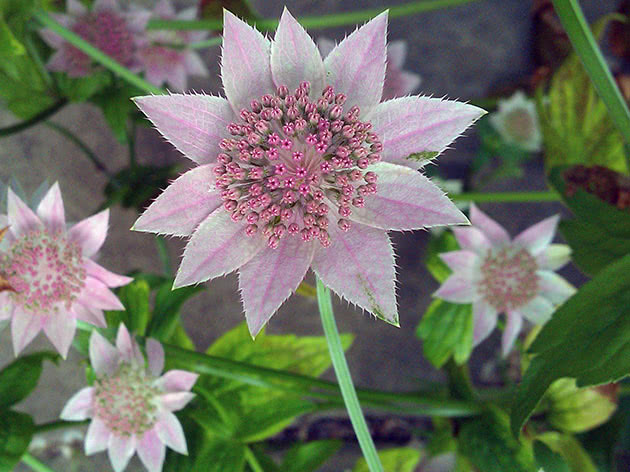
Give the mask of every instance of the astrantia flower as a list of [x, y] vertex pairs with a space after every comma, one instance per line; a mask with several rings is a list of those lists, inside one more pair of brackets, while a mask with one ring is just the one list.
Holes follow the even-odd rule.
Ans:
[[[146, 32], [146, 43], [139, 48], [139, 56], [146, 79], [157, 86], [167, 83], [171, 88], [177, 91], [184, 91], [187, 87], [187, 79], [188, 75], [208, 76], [208, 71], [198, 53], [187, 46], [191, 43], [203, 40], [208, 34], [204, 31], [172, 31], [166, 30], [160, 31], [152, 30]], [[162, 19], [170, 19], [191, 20], [196, 17], [196, 9], [193, 7], [176, 14], [170, 0], [160, 0], [152, 12], [153, 16]]]
[[454, 272], [434, 295], [452, 303], [473, 303], [474, 341], [475, 346], [488, 337], [496, 325], [498, 313], [506, 313], [507, 320], [502, 339], [502, 348], [504, 355], [510, 351], [525, 318], [535, 324], [543, 324], [548, 321], [557, 305], [561, 304], [575, 292], [574, 287], [554, 272], [570, 261], [570, 247], [559, 244], [551, 244], [558, 222], [558, 216], [550, 217], [529, 228], [512, 240], [504, 229], [472, 204], [470, 216], [473, 227], [453, 229], [462, 250], [444, 253], [439, 256]]
[[158, 472], [162, 470], [166, 445], [180, 454], [187, 454], [187, 444], [181, 424], [173, 412], [183, 409], [195, 396], [190, 391], [199, 375], [186, 371], [172, 370], [160, 376], [164, 366], [164, 352], [160, 343], [152, 339], [147, 340], [146, 347], [148, 362], [147, 366], [136, 342], [131, 337], [126, 327], [122, 323], [118, 330], [115, 348], [97, 332], [93, 332], [90, 339], [90, 361], [96, 377], [93, 385], [82, 389], [69, 400], [61, 414], [61, 418], [68, 421], [80, 421], [91, 418], [85, 441], [85, 454], [89, 455], [107, 450], [114, 470], [118, 472], [124, 470], [135, 451], [149, 472]]
[[[387, 61], [384, 85], [383, 87], [382, 100], [388, 100], [393, 98], [405, 96], [417, 90], [421, 82], [421, 77], [417, 74], [404, 70], [403, 67], [407, 53], [407, 42], [403, 40], [399, 40], [387, 43]], [[317, 40], [317, 44], [321, 54], [325, 58], [335, 47], [335, 42], [327, 38], [322, 37]]]
[[[88, 42], [126, 67], [136, 71], [140, 70], [140, 64], [137, 57], [138, 49], [143, 40], [142, 35], [151, 13], [147, 11], [126, 12], [122, 10], [118, 4], [117, 0], [96, 0], [89, 12], [78, 0], [66, 0], [67, 15], [59, 14], [52, 15], [58, 22], [78, 35]], [[72, 77], [80, 77], [88, 75], [92, 72], [92, 59], [87, 55], [49, 29], [40, 30], [41, 37], [53, 48], [57, 50], [48, 62], [47, 67], [54, 71], [65, 72]]]
[[135, 102], [169, 141], [199, 165], [175, 180], [135, 223], [136, 230], [190, 237], [174, 285], [178, 287], [194, 284], [239, 270], [239, 283], [249, 329], [254, 336], [297, 287], [310, 267], [337, 294], [384, 320], [397, 325], [394, 252], [386, 231], [468, 223], [466, 218], [440, 190], [416, 170], [438, 154], [484, 112], [478, 108], [458, 102], [421, 97], [406, 97], [380, 103], [385, 72], [387, 13], [383, 13], [347, 37], [323, 61], [313, 40], [285, 9], [272, 42], [230, 13], [225, 11], [222, 63], [222, 78], [227, 99], [202, 95], [141, 96]]
[[505, 142], [515, 145], [527, 151], [534, 152], [540, 151], [542, 143], [542, 136], [539, 124], [536, 106], [532, 100], [528, 99], [522, 91], [517, 91], [508, 99], [500, 99], [498, 102], [498, 111], [490, 115], [489, 120], [492, 125], [502, 137]]
[[0, 252], [0, 276], [8, 282], [12, 289], [0, 293], [0, 320], [10, 318], [14, 351], [17, 356], [42, 329], [61, 355], [66, 356], [76, 330], [76, 318], [100, 326], [106, 326], [102, 310], [120, 310], [125, 309], [108, 287], [117, 287], [129, 283], [132, 279], [109, 272], [91, 259], [101, 247], [105, 239], [108, 227], [109, 211], [105, 210], [80, 222], [68, 229], [65, 221], [64, 208], [59, 186], [54, 184], [39, 204], [35, 214], [10, 188], [8, 192], [8, 216], [0, 215], [0, 228], [8, 227]]

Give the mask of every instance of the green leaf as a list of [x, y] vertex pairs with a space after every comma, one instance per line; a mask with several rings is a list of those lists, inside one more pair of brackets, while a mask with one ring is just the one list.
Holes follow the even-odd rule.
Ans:
[[103, 208], [111, 206], [115, 204], [119, 204], [126, 208], [132, 208], [142, 211], [159, 195], [161, 189], [166, 187], [176, 176], [176, 166], [170, 166], [161, 167], [153, 166], [137, 166], [132, 168], [126, 168], [117, 173], [106, 186], [104, 191], [106, 198], [106, 203], [102, 206]]
[[534, 453], [537, 465], [545, 472], [573, 472], [560, 454], [554, 452], [542, 442], [536, 441], [534, 444]]
[[[381, 460], [384, 470], [388, 472], [413, 472], [420, 461], [422, 455], [419, 450], [411, 448], [398, 448], [381, 451], [378, 454]], [[353, 472], [370, 472], [366, 462], [364, 458], [360, 458], [353, 469]]]
[[496, 408], [491, 408], [482, 416], [465, 422], [461, 429], [458, 439], [459, 453], [465, 457], [479, 470], [485, 472], [537, 472], [534, 462], [533, 451], [531, 445], [513, 437], [510, 432], [508, 414]]
[[576, 263], [584, 272], [593, 275], [612, 262], [625, 255], [630, 253], [630, 212], [620, 210], [581, 188], [576, 189], [566, 183], [564, 176], [568, 171], [567, 167], [553, 168], [550, 174], [550, 181], [577, 218], [572, 220], [565, 220], [561, 222], [560, 227], [562, 233], [573, 251], [572, 257]]
[[55, 82], [61, 94], [65, 97], [72, 101], [78, 102], [82, 102], [99, 93], [112, 84], [112, 77], [110, 73], [103, 70], [99, 70], [86, 77], [73, 78], [64, 73], [55, 74]]
[[532, 360], [517, 391], [516, 399], [512, 411], [512, 431], [516, 434], [539, 403], [548, 388], [555, 380], [565, 377], [576, 378], [579, 386], [595, 385], [615, 381], [630, 373], [630, 253], [620, 260], [607, 266], [556, 311], [553, 317], [543, 328], [529, 350], [536, 355]]
[[441, 368], [452, 355], [457, 364], [461, 365], [467, 361], [472, 351], [473, 331], [472, 304], [454, 304], [436, 298], [429, 306], [416, 330], [416, 335], [423, 340], [423, 352], [426, 358], [437, 368]]
[[27, 397], [36, 387], [42, 371], [42, 365], [44, 360], [49, 360], [55, 362], [59, 359], [58, 355], [54, 353], [45, 351], [23, 356], [17, 359], [0, 371], [0, 409], [8, 407], [21, 401]]
[[149, 327], [148, 332], [150, 336], [160, 340], [166, 341], [174, 335], [179, 324], [180, 319], [179, 316], [181, 307], [183, 303], [193, 296], [205, 290], [203, 285], [185, 287], [177, 289], [173, 289], [173, 281], [170, 279], [158, 288], [155, 299], [153, 314]]
[[442, 283], [451, 275], [451, 271], [438, 255], [445, 252], [455, 251], [459, 249], [459, 245], [455, 237], [452, 232], [446, 231], [441, 234], [437, 237], [431, 237], [427, 249], [425, 264], [428, 270], [431, 274], [438, 282]]
[[425, 161], [429, 161], [433, 159], [439, 155], [439, 151], [420, 151], [422, 152], [413, 153], [407, 156], [406, 159], [415, 161], [420, 162]]
[[[544, 443], [549, 449], [563, 458], [571, 472], [597, 472], [597, 468], [579, 442], [572, 436], [563, 434], [556, 432], [547, 432], [537, 436], [536, 439]], [[555, 472], [556, 470], [562, 472], [562, 469], [545, 468], [545, 472]]]
[[280, 467], [280, 472], [314, 472], [342, 447], [342, 442], [337, 440], [320, 440], [306, 443], [296, 443], [288, 450]]
[[99, 93], [91, 96], [91, 101], [101, 108], [102, 112], [116, 139], [122, 143], [126, 143], [128, 139], [128, 121], [131, 114], [136, 112], [136, 108], [130, 98], [143, 94], [139, 89], [125, 84], [106, 88]]
[[29, 415], [9, 410], [0, 410], [0, 472], [11, 472], [19, 462], [23, 454], [26, 452], [35, 429], [35, 425], [32, 419]]
[[122, 317], [125, 324], [130, 331], [142, 336], [145, 334], [150, 317], [149, 301], [150, 293], [150, 289], [149, 285], [145, 280], [137, 279], [127, 285], [120, 288], [118, 292], [118, 297], [126, 309]]

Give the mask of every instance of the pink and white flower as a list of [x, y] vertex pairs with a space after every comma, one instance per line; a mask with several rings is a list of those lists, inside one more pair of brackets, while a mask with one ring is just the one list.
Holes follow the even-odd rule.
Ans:
[[[177, 91], [184, 91], [187, 87], [187, 80], [189, 75], [208, 76], [208, 71], [199, 54], [188, 47], [192, 43], [203, 40], [207, 35], [207, 31], [185, 31], [151, 30], [146, 32], [146, 43], [139, 48], [139, 56], [146, 79], [150, 82], [158, 86], [166, 83], [173, 89]], [[196, 8], [194, 7], [183, 10], [177, 15], [170, 0], [159, 0], [152, 13], [154, 18], [165, 19], [191, 20], [196, 18]]]
[[255, 336], [284, 301], [294, 292], [310, 267], [326, 285], [342, 297], [386, 321], [398, 326], [395, 286], [394, 250], [386, 232], [468, 223], [466, 218], [427, 177], [416, 171], [442, 151], [484, 112], [479, 108], [458, 102], [415, 96], [381, 102], [386, 65], [387, 11], [353, 32], [323, 60], [315, 43], [285, 8], [273, 42], [226, 10], [224, 17], [222, 76], [226, 98], [202, 95], [149, 96], [136, 98], [136, 103], [167, 139], [198, 165], [174, 181], [135, 223], [134, 230], [190, 237], [174, 287], [196, 284], [238, 270], [240, 288], [250, 333]]
[[130, 335], [123, 323], [118, 330], [115, 347], [96, 331], [92, 333], [89, 347], [90, 361], [96, 377], [93, 385], [82, 389], [69, 400], [60, 415], [62, 419], [69, 421], [81, 421], [91, 418], [85, 441], [85, 454], [89, 455], [108, 450], [110, 460], [115, 472], [124, 470], [135, 451], [149, 472], [158, 472], [162, 470], [166, 446], [182, 454], [187, 454], [187, 445], [182, 426], [173, 412], [183, 409], [194, 397], [190, 390], [198, 378], [197, 374], [180, 370], [171, 370], [160, 376], [164, 366], [164, 351], [161, 344], [153, 339], [148, 339], [146, 345], [148, 366], [136, 342]]
[[506, 313], [506, 323], [502, 339], [502, 349], [504, 356], [510, 351], [522, 327], [524, 318], [538, 325], [547, 323], [556, 307], [564, 302], [576, 292], [574, 287], [554, 272], [570, 262], [570, 247], [560, 244], [551, 244], [557, 228], [558, 216], [548, 218], [525, 230], [512, 240], [506, 230], [472, 204], [470, 215], [472, 226], [465, 228], [452, 228], [462, 249], [441, 254], [441, 258], [453, 272], [434, 295], [451, 303], [472, 303], [474, 324], [474, 346], [488, 337], [496, 325], [499, 313]]
[[[124, 66], [136, 72], [140, 70], [140, 62], [138, 58], [138, 48], [144, 42], [143, 33], [150, 16], [150, 12], [142, 10], [131, 12], [123, 11], [116, 0], [96, 0], [89, 11], [79, 0], [66, 0], [66, 14], [56, 14], [52, 15], [58, 22]], [[44, 29], [39, 32], [45, 41], [56, 50], [46, 66], [53, 71], [64, 72], [73, 77], [82, 77], [91, 74], [93, 70], [93, 62], [91, 58], [80, 50], [49, 29]]]
[[[407, 42], [404, 40], [398, 40], [387, 43], [387, 60], [385, 78], [383, 87], [382, 100], [387, 100], [408, 95], [416, 91], [421, 83], [421, 77], [417, 74], [402, 69], [407, 55]], [[324, 58], [336, 47], [335, 41], [322, 37], [317, 40], [318, 47], [323, 58]]]
[[8, 194], [8, 215], [0, 215], [0, 228], [8, 227], [0, 251], [0, 276], [10, 284], [11, 290], [0, 292], [0, 320], [10, 319], [14, 351], [17, 356], [42, 329], [60, 354], [65, 358], [75, 333], [77, 319], [99, 326], [105, 326], [103, 310], [124, 310], [123, 306], [109, 288], [129, 284], [131, 278], [115, 274], [102, 267], [92, 259], [105, 241], [110, 211], [105, 210], [67, 228], [63, 203], [59, 187], [56, 182], [46, 194], [34, 213], [9, 187]]
[[498, 110], [489, 116], [490, 123], [500, 135], [505, 142], [515, 145], [526, 151], [533, 152], [537, 152], [541, 150], [542, 146], [542, 135], [535, 103], [530, 99], [521, 91], [517, 91], [512, 96], [507, 99], [500, 99], [498, 102]]

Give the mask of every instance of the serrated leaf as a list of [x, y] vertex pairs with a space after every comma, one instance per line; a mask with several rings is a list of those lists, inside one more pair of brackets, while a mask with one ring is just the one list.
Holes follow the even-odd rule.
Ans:
[[458, 445], [459, 453], [465, 457], [479, 470], [485, 472], [535, 472], [539, 469], [535, 468], [532, 446], [512, 436], [510, 432], [508, 415], [497, 408], [491, 408], [487, 413], [480, 417], [466, 421], [462, 427], [458, 439]]
[[454, 251], [459, 249], [459, 245], [455, 237], [451, 232], [448, 231], [443, 233], [436, 237], [432, 236], [428, 244], [425, 262], [427, 269], [438, 282], [442, 283], [450, 276], [452, 272], [439, 256], [439, 254], [446, 252]]
[[42, 371], [44, 360], [48, 360], [53, 362], [57, 362], [60, 356], [55, 353], [45, 351], [22, 356], [17, 359], [5, 367], [0, 372], [0, 409], [6, 408], [15, 404], [26, 398], [36, 387]]
[[436, 298], [429, 306], [416, 330], [416, 335], [423, 340], [423, 354], [437, 368], [441, 368], [452, 355], [457, 364], [462, 364], [467, 361], [472, 351], [473, 331], [472, 304], [454, 304]]
[[321, 440], [305, 443], [296, 443], [286, 453], [282, 464], [279, 469], [280, 472], [314, 472], [342, 447], [342, 442], [337, 440]]
[[[570, 472], [597, 472], [597, 469], [589, 456], [578, 441], [572, 436], [550, 431], [537, 436], [536, 439], [544, 443], [549, 449], [563, 458]], [[564, 469], [558, 469], [546, 468], [544, 472], [562, 472]]]
[[15, 466], [19, 463], [22, 456], [27, 450], [33, 434], [35, 430], [35, 425], [31, 417], [26, 414], [9, 410], [0, 410], [0, 472], [9, 472], [13, 471]]
[[536, 407], [549, 387], [555, 380], [565, 377], [576, 378], [579, 386], [595, 385], [615, 381], [630, 373], [630, 253], [620, 260], [607, 266], [556, 311], [553, 317], [543, 328], [530, 348], [530, 352], [536, 354], [526, 372], [518, 389], [512, 412], [512, 431], [516, 434]]
[[[407, 448], [398, 448], [381, 451], [378, 454], [383, 466], [383, 469], [388, 472], [413, 472], [420, 461], [422, 455], [420, 451], [416, 449], [405, 447]], [[353, 469], [353, 472], [369, 472], [370, 470], [364, 458], [360, 458]]]

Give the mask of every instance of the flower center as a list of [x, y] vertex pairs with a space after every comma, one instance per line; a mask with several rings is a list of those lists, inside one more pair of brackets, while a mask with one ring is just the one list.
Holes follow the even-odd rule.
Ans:
[[225, 208], [231, 214], [234, 221], [244, 221], [246, 235], [253, 236], [260, 233], [268, 239], [268, 246], [275, 249], [283, 236], [299, 236], [305, 242], [317, 240], [325, 247], [330, 246], [330, 236], [327, 230], [330, 221], [329, 210], [335, 208], [334, 222], [344, 231], [348, 231], [353, 207], [364, 207], [364, 199], [377, 192], [377, 174], [364, 170], [371, 164], [379, 161], [382, 144], [376, 134], [371, 132], [372, 124], [358, 120], [360, 109], [354, 106], [344, 114], [345, 95], [335, 93], [331, 85], [325, 88], [320, 98], [313, 102], [309, 97], [310, 84], [304, 81], [294, 93], [290, 94], [286, 86], [279, 86], [275, 95], [265, 95], [240, 112], [240, 121], [229, 125], [228, 130], [233, 137], [220, 142], [221, 152], [214, 170]]
[[517, 109], [510, 112], [505, 118], [505, 127], [508, 133], [517, 141], [526, 141], [532, 138], [535, 128], [535, 124], [531, 115], [527, 109]]
[[114, 374], [108, 376], [104, 375], [96, 379], [94, 385], [93, 408], [94, 416], [102, 420], [109, 429], [115, 434], [128, 436], [135, 435], [141, 435], [152, 427], [157, 422], [157, 405], [156, 400], [161, 391], [153, 385], [155, 379], [147, 373], [144, 367], [139, 367], [126, 363], [122, 363]]
[[61, 234], [51, 233], [46, 230], [37, 230], [29, 233], [14, 242], [7, 252], [0, 257], [0, 272], [14, 290], [10, 295], [16, 303], [31, 311], [41, 313], [57, 312], [61, 310], [69, 310], [83, 288], [85, 284], [86, 273], [83, 264], [82, 250], [77, 244], [69, 241]]
[[[97, 48], [127, 67], [132, 64], [134, 51], [134, 39], [125, 19], [117, 13], [111, 10], [101, 10], [97, 12], [91, 12], [79, 17], [72, 28], [72, 31]], [[79, 67], [87, 69], [91, 63], [91, 58], [75, 47], [67, 43], [70, 52], [69, 57]]]
[[537, 264], [535, 260], [527, 250], [522, 248], [506, 247], [499, 249], [490, 249], [481, 267], [481, 279], [479, 288], [486, 301], [499, 311], [507, 311], [524, 305], [534, 298], [538, 290]]

